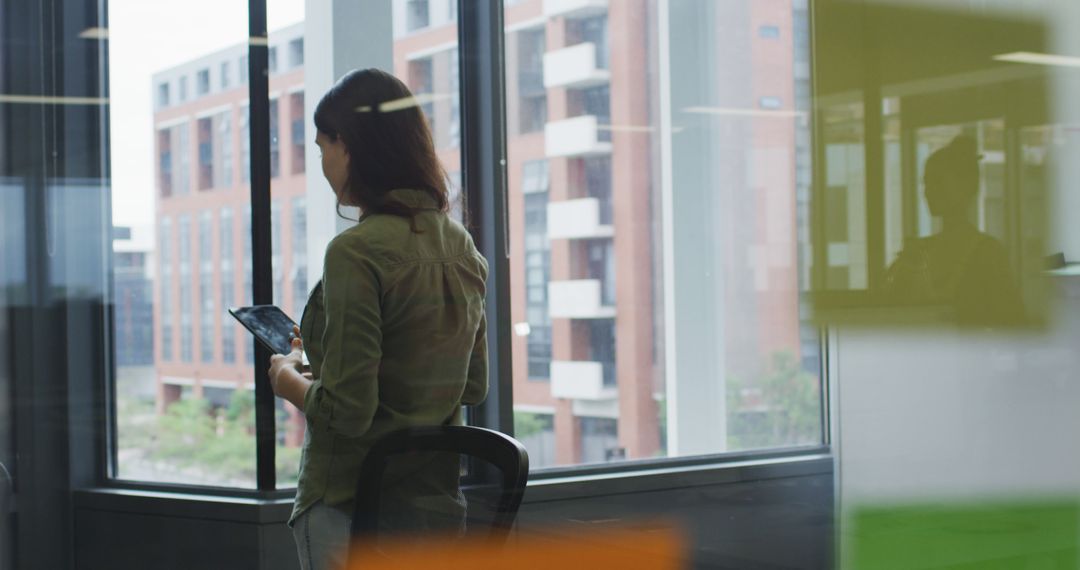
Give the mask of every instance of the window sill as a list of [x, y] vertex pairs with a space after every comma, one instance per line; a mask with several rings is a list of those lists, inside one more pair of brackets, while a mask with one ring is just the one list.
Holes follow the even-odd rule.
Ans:
[[716, 461], [688, 465], [672, 459], [671, 465], [650, 463], [637, 470], [610, 468], [602, 472], [574, 474], [575, 469], [553, 469], [545, 473], [541, 471], [530, 478], [523, 503], [536, 503], [586, 497], [593, 497], [745, 482], [815, 475], [828, 475], [833, 473], [833, 457], [825, 447], [816, 452], [779, 456]]
[[[665, 462], [648, 461], [638, 462], [638, 466], [620, 464], [616, 467], [550, 469], [539, 472], [529, 481], [523, 503], [528, 504], [595, 497], [818, 475], [833, 474], [833, 458], [826, 448], [815, 448], [815, 451], [763, 457], [752, 457], [704, 462], [707, 458], [680, 461], [676, 458]], [[253, 524], [284, 524], [291, 516], [293, 497], [263, 498], [208, 494], [196, 492], [148, 490], [98, 487], [79, 490], [74, 493], [75, 509], [84, 509], [225, 521]]]
[[73, 501], [76, 509], [82, 509], [140, 514], [152, 514], [168, 517], [189, 518], [226, 521], [251, 524], [283, 524], [289, 520], [293, 506], [293, 497], [267, 499], [201, 494], [197, 492], [171, 492], [129, 489], [105, 488], [90, 488], [75, 491]]

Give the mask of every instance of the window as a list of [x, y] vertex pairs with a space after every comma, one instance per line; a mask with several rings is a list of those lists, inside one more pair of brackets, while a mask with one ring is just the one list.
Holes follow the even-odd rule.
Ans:
[[[536, 23], [517, 5], [507, 35], [504, 85], [507, 101], [510, 252], [513, 366], [511, 384], [518, 437], [529, 446], [536, 466], [553, 467], [820, 443], [820, 425], [805, 422], [789, 430], [785, 410], [817, 409], [820, 361], [814, 328], [806, 323], [798, 299], [807, 256], [799, 248], [808, 217], [810, 126], [786, 113], [723, 114], [733, 106], [709, 98], [722, 82], [724, 95], [757, 106], [763, 94], [776, 94], [795, 111], [809, 102], [809, 77], [779, 77], [767, 93], [752, 92], [765, 70], [790, 69], [801, 47], [786, 54], [724, 50], [703, 57], [675, 43], [665, 63], [656, 34], [658, 2], [612, 10], [596, 7]], [[154, 347], [161, 352], [149, 377], [154, 417], [174, 418], [196, 399], [212, 425], [236, 426], [229, 415], [249, 405], [253, 342], [223, 311], [253, 302], [252, 255], [271, 255], [273, 300], [298, 318], [313, 284], [308, 275], [336, 225], [305, 176], [306, 147], [311, 138], [303, 73], [279, 73], [304, 66], [305, 46], [292, 27], [285, 32], [270, 31], [269, 67], [274, 84], [267, 117], [254, 117], [234, 90], [209, 98], [207, 72], [218, 75], [222, 89], [241, 87], [253, 78], [237, 45], [215, 53], [198, 52], [142, 84], [157, 89], [165, 76], [177, 82], [171, 104], [179, 98], [181, 69], [195, 84], [183, 107], [155, 116], [154, 132], [158, 180], [154, 219], [163, 253], [154, 265], [152, 290], [164, 306], [155, 308]], [[402, 2], [394, 7], [398, 30], [421, 31], [394, 39], [392, 71], [411, 86], [428, 121], [454, 197], [461, 195], [462, 79], [455, 30], [440, 27], [453, 18], [453, 1]], [[270, 226], [269, 252], [253, 251], [248, 184], [252, 166], [267, 161], [273, 178], [269, 218], [253, 220]], [[583, 44], [595, 46], [595, 62], [566, 83], [545, 87], [545, 55]], [[668, 418], [694, 415], [693, 405], [713, 396], [719, 435], [670, 430]], [[290, 462], [303, 440], [304, 418], [283, 404], [277, 418], [279, 456]], [[739, 28], [730, 36], [757, 43], [760, 23], [713, 5], [716, 17]], [[246, 486], [251, 473], [192, 473], [166, 462], [179, 478]], [[668, 367], [674, 346], [705, 346], [708, 366], [681, 361]], [[253, 122], [268, 127], [270, 156], [251, 157]], [[721, 155], [684, 142], [698, 136], [724, 144]], [[665, 101], [691, 101], [714, 112], [661, 108]], [[700, 230], [692, 242], [666, 224]], [[793, 395], [771, 388], [786, 383], [808, 388]], [[690, 318], [677, 312], [688, 302], [699, 308]], [[662, 138], [664, 116], [670, 116], [671, 140]], [[665, 250], [681, 256], [673, 266], [665, 265]], [[698, 46], [727, 45], [712, 36]], [[775, 220], [802, 220], [781, 230]], [[162, 459], [146, 455], [141, 470]], [[661, 69], [678, 59], [683, 69]], [[720, 68], [704, 68], [702, 61], [720, 62]], [[688, 34], [703, 32], [681, 21]]]
[[202, 69], [197, 72], [196, 77], [196, 95], [198, 96], [207, 95], [210, 91], [210, 73], [209, 69]]
[[782, 104], [780, 98], [776, 97], [769, 96], [765, 97], [761, 97], [759, 100], [759, 106], [764, 109], [777, 109], [781, 108]]
[[167, 129], [158, 130], [158, 135], [156, 139], [158, 152], [158, 190], [161, 197], [166, 198], [171, 196], [173, 192], [173, 155], [171, 149], [171, 132]]
[[159, 229], [159, 246], [158, 250], [160, 271], [159, 272], [158, 287], [159, 291], [158, 306], [160, 333], [160, 352], [162, 361], [170, 361], [174, 358], [173, 354], [173, 310], [171, 290], [173, 285], [172, 276], [172, 227], [170, 218], [165, 217], [160, 220]]
[[189, 363], [193, 361], [193, 338], [192, 299], [193, 295], [191, 261], [191, 220], [189, 214], [181, 214], [178, 218], [178, 248], [179, 266], [180, 336], [180, 362]]
[[200, 345], [200, 360], [205, 363], [214, 363], [215, 303], [213, 286], [214, 268], [214, 259], [212, 245], [213, 235], [213, 214], [209, 211], [202, 211], [199, 216], [199, 300], [201, 309], [199, 317]]
[[296, 68], [304, 65], [304, 41], [302, 37], [289, 41], [289, 64], [290, 68]]
[[234, 306], [234, 275], [235, 271], [233, 245], [233, 215], [232, 208], [221, 208], [219, 225], [220, 275], [220, 286], [221, 310], [218, 315], [222, 318], [221, 332], [222, 362], [228, 364], [234, 363], [236, 359], [236, 330], [240, 325], [231, 318], [225, 318], [223, 311]]
[[406, 27], [407, 31], [412, 32], [429, 26], [429, 4], [428, 0], [406, 0]]
[[544, 85], [543, 70], [543, 57], [545, 50], [545, 29], [541, 27], [537, 29], [526, 29], [517, 33], [517, 87], [519, 96], [518, 103], [518, 132], [523, 133], [533, 132], [542, 130], [547, 119], [547, 91]]
[[606, 462], [615, 459], [625, 459], [626, 450], [619, 445], [618, 434], [618, 422], [615, 418], [592, 417], [580, 417], [578, 421], [580, 426], [580, 442], [583, 463], [591, 463]]
[[250, 107], [245, 105], [240, 108], [240, 124], [241, 130], [240, 135], [241, 157], [241, 181], [246, 184], [250, 182], [251, 166], [250, 143]]
[[515, 408], [514, 415], [514, 437], [524, 445], [529, 453], [529, 461], [531, 469], [541, 468], [553, 465], [555, 461], [555, 443], [554, 416], [551, 411], [532, 411], [528, 409]]
[[283, 230], [282, 225], [282, 219], [281, 204], [280, 200], [273, 200], [271, 203], [271, 250], [273, 281], [273, 304], [281, 307], [284, 296], [284, 282], [285, 268], [283, 267], [281, 235]]
[[307, 236], [306, 197], [300, 196], [292, 199], [292, 225], [291, 229], [292, 237], [292, 288], [293, 292], [292, 309], [292, 316], [298, 321], [306, 305], [309, 289], [307, 273]]
[[198, 137], [198, 188], [201, 190], [207, 190], [213, 187], [214, 145], [212, 120], [210, 117], [199, 119], [197, 123]]
[[218, 134], [215, 138], [218, 142], [215, 148], [214, 161], [214, 172], [216, 176], [214, 186], [218, 188], [227, 188], [233, 185], [233, 142], [231, 129], [232, 113], [231, 109], [217, 114], [214, 118], [215, 129]]
[[527, 337], [528, 375], [529, 380], [547, 380], [550, 376], [550, 367], [552, 350], [551, 323], [548, 311], [547, 290], [550, 279], [550, 245], [547, 233], [547, 215], [548, 201], [547, 180], [547, 161], [540, 160], [525, 163], [522, 190], [525, 194], [524, 199], [525, 231], [524, 244], [525, 248], [526, 322], [514, 328]]
[[600, 69], [608, 68], [609, 55], [608, 36], [608, 19], [606, 15], [601, 15], [571, 20], [567, 23], [567, 45], [569, 46], [581, 43], [590, 43], [594, 45], [596, 50], [596, 67]]
[[174, 157], [178, 159], [176, 166], [177, 175], [174, 187], [177, 195], [185, 195], [190, 193], [190, 153], [191, 151], [189, 134], [190, 130], [187, 122], [174, 127], [174, 137], [176, 151]]
[[448, 121], [447, 146], [456, 148], [460, 146], [460, 95], [459, 64], [458, 50], [454, 49], [450, 49], [446, 55], [449, 60], [448, 68], [449, 84], [448, 89], [449, 93], [450, 107]]
[[278, 177], [280, 174], [280, 153], [279, 130], [279, 120], [278, 99], [271, 99], [269, 103], [270, 145], [270, 163], [271, 177]]
[[178, 81], [178, 98], [179, 102], [183, 102], [187, 100], [188, 96], [187, 85], [187, 76], [181, 76]]
[[304, 103], [304, 92], [300, 92], [289, 95], [290, 106], [289, 108], [290, 120], [291, 142], [290, 146], [291, 152], [291, 174], [302, 174], [305, 170], [305, 151], [306, 145]]
[[[243, 235], [244, 253], [243, 258], [244, 270], [243, 285], [244, 305], [253, 305], [253, 283], [251, 219], [251, 207], [249, 202], [245, 207], [243, 222]], [[250, 364], [254, 364], [254, 341], [250, 338], [246, 338], [241, 341], [244, 347], [245, 359], [245, 363]]]
[[167, 107], [170, 103], [170, 91], [168, 82], [163, 82], [158, 85], [158, 107]]
[[[515, 423], [535, 424], [535, 413], [552, 414], [552, 466], [715, 453], [821, 443], [818, 336], [800, 304], [807, 258], [796, 253], [809, 221], [790, 227], [808, 202], [808, 188], [795, 181], [808, 179], [809, 155], [797, 151], [808, 138], [809, 124], [782, 113], [730, 114], [726, 97], [742, 97], [769, 110], [782, 109], [781, 102], [750, 92], [758, 76], [789, 68], [791, 76], [774, 78], [793, 92], [797, 89], [799, 45], [786, 52], [731, 50], [731, 33], [753, 38], [772, 32], [748, 20], [741, 3], [703, 3], [701, 7], [668, 11], [667, 51], [661, 51], [654, 36], [660, 4], [650, 2], [607, 13], [599, 9], [548, 21], [545, 29], [521, 29], [528, 17], [508, 10], [506, 77], [516, 83], [506, 92], [518, 126], [508, 131], [508, 155], [524, 165], [523, 177], [510, 177], [510, 193], [521, 192], [522, 200], [510, 200], [511, 240], [511, 268], [521, 267], [523, 285], [511, 298], [512, 310], [528, 320], [514, 325], [514, 354], [527, 363], [515, 364], [514, 395]], [[583, 44], [595, 45], [595, 70], [610, 70], [585, 76], [567, 62], [564, 69], [542, 66], [544, 56]], [[715, 417], [720, 426], [670, 428], [670, 418]], [[660, 135], [664, 101], [703, 101], [670, 109], [671, 139]], [[566, 104], [546, 105], [545, 78]], [[722, 154], [704, 150], [702, 140], [724, 141]], [[543, 361], [547, 362], [547, 390], [535, 390]], [[699, 18], [732, 23], [730, 27], [700, 26]], [[546, 127], [543, 145], [525, 135]], [[713, 86], [722, 79], [725, 95], [711, 100]], [[623, 404], [627, 394], [639, 400], [632, 412]], [[692, 358], [676, 347], [702, 347]], [[540, 255], [542, 238], [549, 242], [551, 255]], [[691, 238], [681, 232], [690, 226], [702, 229]], [[716, 53], [701, 54], [702, 46], [715, 46]], [[720, 63], [722, 77], [705, 61]], [[641, 73], [619, 72], [629, 64]], [[670, 171], [670, 183], [658, 175]], [[530, 438], [529, 445], [548, 445]]]
[[220, 84], [223, 91], [231, 87], [231, 67], [229, 61], [225, 61], [220, 64]]
[[438, 147], [438, 132], [436, 128], [436, 120], [434, 98], [434, 63], [431, 57], [410, 61], [409, 66], [408, 86], [420, 103], [420, 106], [428, 121], [429, 128], [436, 140], [436, 144]]

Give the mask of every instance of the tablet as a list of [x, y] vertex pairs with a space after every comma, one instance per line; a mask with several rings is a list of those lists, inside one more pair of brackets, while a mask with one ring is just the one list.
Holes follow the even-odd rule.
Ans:
[[287, 354], [292, 351], [291, 342], [293, 335], [293, 328], [297, 324], [279, 308], [273, 305], [258, 305], [246, 307], [230, 308], [229, 312], [265, 346], [274, 354]]

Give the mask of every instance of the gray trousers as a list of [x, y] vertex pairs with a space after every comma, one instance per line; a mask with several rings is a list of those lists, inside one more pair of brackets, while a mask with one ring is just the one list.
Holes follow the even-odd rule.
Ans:
[[336, 570], [344, 568], [350, 536], [350, 517], [341, 510], [328, 506], [320, 501], [303, 513], [296, 521], [292, 529], [297, 548], [302, 570]]

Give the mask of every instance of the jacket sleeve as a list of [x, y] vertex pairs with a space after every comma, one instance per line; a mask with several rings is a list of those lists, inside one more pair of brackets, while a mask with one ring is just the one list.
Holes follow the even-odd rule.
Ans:
[[477, 405], [483, 402], [487, 395], [489, 384], [489, 374], [486, 312], [484, 300], [488, 270], [486, 259], [478, 253], [473, 248], [477, 265], [477, 277], [479, 281], [480, 309], [480, 316], [478, 329], [475, 336], [469, 362], [466, 383], [461, 400], [462, 405]]
[[488, 389], [488, 357], [486, 327], [486, 315], [482, 312], [470, 358], [465, 388], [460, 402], [464, 405], [478, 405], [485, 399]]
[[327, 248], [324, 265], [323, 291], [326, 325], [322, 340], [323, 360], [320, 378], [311, 385], [305, 396], [303, 411], [313, 429], [330, 431], [345, 437], [360, 437], [370, 428], [378, 403], [378, 376], [382, 350], [380, 273], [376, 264], [363, 252], [363, 244], [347, 236], [338, 236]]

